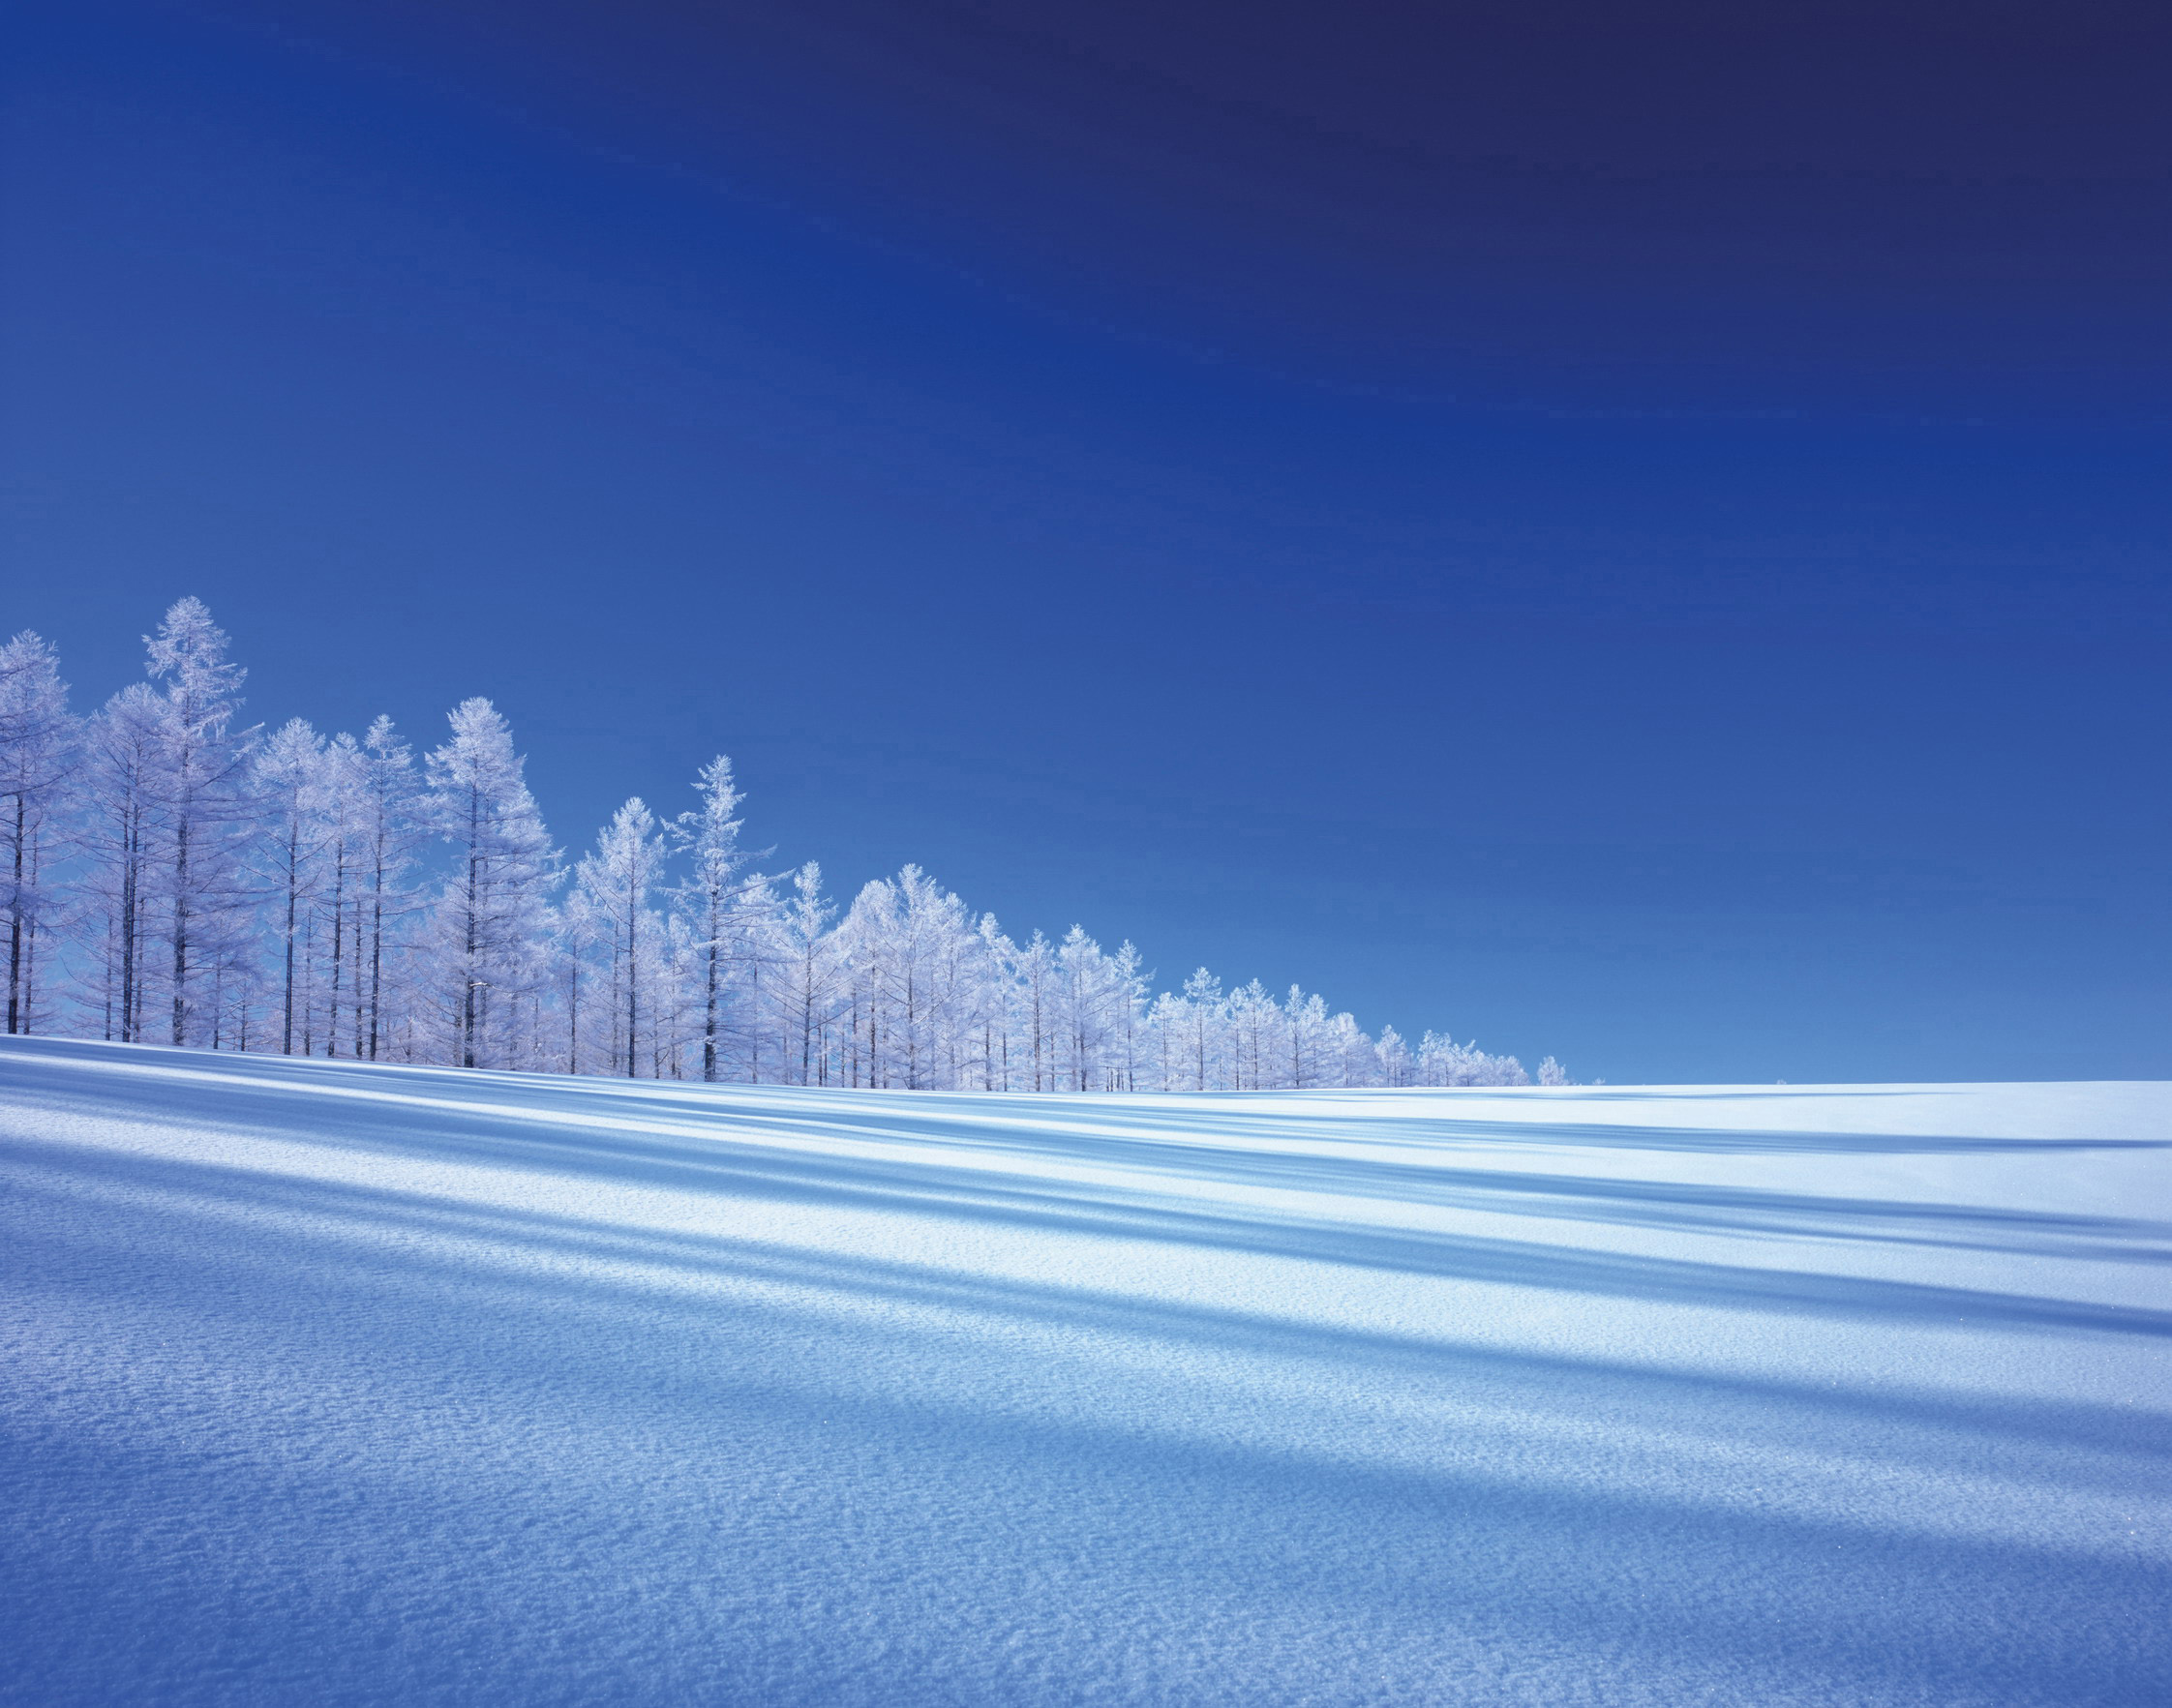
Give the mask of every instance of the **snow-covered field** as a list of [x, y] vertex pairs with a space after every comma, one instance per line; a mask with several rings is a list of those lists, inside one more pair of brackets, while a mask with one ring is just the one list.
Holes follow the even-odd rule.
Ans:
[[1470, 1704], [2172, 1703], [2172, 1085], [1588, 1089], [1084, 1097], [723, 1089], [501, 1076], [0, 1039], [1, 1700], [23, 1703]]

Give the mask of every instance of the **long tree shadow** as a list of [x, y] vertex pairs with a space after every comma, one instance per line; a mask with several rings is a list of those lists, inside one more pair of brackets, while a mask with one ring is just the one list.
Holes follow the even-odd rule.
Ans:
[[[1895, 1088], [1787, 1088], [1629, 1092], [1577, 1088], [1533, 1094], [1529, 1121], [1454, 1114], [1461, 1092], [1224, 1093], [1082, 1097], [1068, 1094], [918, 1092], [688, 1084], [671, 1081], [589, 1078], [237, 1055], [44, 1038], [0, 1038], [0, 1084], [13, 1054], [113, 1070], [144, 1070], [176, 1087], [189, 1080], [396, 1097], [423, 1087], [428, 1101], [497, 1110], [503, 1118], [590, 1120], [600, 1113], [648, 1109], [675, 1123], [710, 1119], [882, 1138], [928, 1138], [959, 1143], [1029, 1132], [1101, 1138], [1199, 1137], [1256, 1145], [1397, 1144], [1425, 1149], [1486, 1143], [1735, 1154], [2023, 1154], [2032, 1153], [2172, 1149], [2172, 1137], [2033, 1137], [1781, 1128], [1758, 1129], [1578, 1122], [1554, 1117], [1581, 1101], [1653, 1102], [1907, 1098], [1921, 1094]], [[1337, 1115], [1361, 1108], [1364, 1117], [1338, 1124]], [[1405, 1108], [1428, 1109], [1422, 1116], [1382, 1113]]]
[[[1127, 1183], [963, 1166], [952, 1156], [869, 1155], [768, 1145], [747, 1135], [763, 1126], [714, 1114], [672, 1136], [567, 1120], [558, 1107], [511, 1107], [471, 1096], [408, 1100], [393, 1122], [375, 1101], [322, 1096], [307, 1082], [268, 1076], [239, 1099], [210, 1076], [181, 1076], [161, 1085], [160, 1119], [218, 1132], [255, 1131], [277, 1140], [545, 1171], [622, 1184], [660, 1185], [730, 1199], [848, 1206], [1024, 1229], [1138, 1240], [1571, 1294], [1839, 1319], [2172, 1337], [2172, 1310], [1918, 1282], [1606, 1251], [1540, 1242], [1392, 1228], [1338, 1217], [1333, 1201], [1301, 1209], [1160, 1193]], [[1774, 1231], [1744, 1207], [1688, 1185], [1676, 1192], [1701, 1226]], [[45, 1107], [110, 1113], [120, 1093], [89, 1075], [84, 1083], [45, 1087]], [[1665, 1208], [1658, 1200], [1585, 1196], [1584, 1219], [1630, 1219]], [[1227, 1179], [1264, 1185], [1292, 1184], [1285, 1156], [1250, 1169], [1226, 1150]], [[1119, 1162], [1130, 1141], [1088, 1138], [1088, 1154]], [[948, 1124], [920, 1132], [906, 1117], [890, 1136], [944, 1136]], [[1535, 1214], [1553, 1214], [1555, 1197], [1527, 1193]], [[1876, 1205], [1848, 1205], [1848, 1214], [1873, 1221]], [[1036, 1143], [1008, 1132], [989, 1146]], [[2108, 1244], [2119, 1224], [2088, 1230]]]
[[[1962, 1513], [1944, 1536], [1838, 1502], [1824, 1515], [1773, 1504], [1763, 1483], [1809, 1453], [1918, 1469], [1936, 1489], [1964, 1475], [2026, 1502], [2036, 1485], [2161, 1497], [2172, 1448], [2162, 1416], [2130, 1406], [2038, 1404], [1683, 1371], [1452, 1343], [778, 1244], [733, 1205], [817, 1202], [1495, 1281], [1897, 1323], [1967, 1318], [2045, 1333], [2162, 1333], [2161, 1313], [2066, 1321], [2056, 1301], [1785, 1275], [1871, 1291], [1761, 1294], [1747, 1272], [1233, 1211], [1098, 1183], [1031, 1179], [945, 1156], [837, 1156], [758, 1142], [758, 1115], [663, 1136], [530, 1119], [464, 1095], [434, 1111], [313, 1096], [300, 1077], [223, 1100], [214, 1085], [162, 1085], [154, 1099], [45, 1087], [60, 1131], [4, 1144], [12, 1274], [94, 1300], [174, 1300], [308, 1343], [331, 1335], [369, 1367], [431, 1366], [418, 1388], [494, 1418], [535, 1405], [557, 1424], [596, 1417], [606, 1461], [643, 1453], [624, 1417], [654, 1419], [672, 1453], [598, 1493], [627, 1503], [666, 1466], [739, 1448], [713, 1421], [755, 1414], [839, 1475], [859, 1438], [885, 1479], [941, 1464], [956, 1526], [916, 1532], [986, 1601], [1007, 1588], [973, 1576], [979, 1544], [1027, 1471], [1073, 1492], [1085, 1548], [1176, 1606], [1277, 1606], [1296, 1597], [1382, 1634], [1479, 1628], [1534, 1648], [1663, 1658], [1679, 1671], [1679, 1699], [1753, 1699], [1779, 1679], [1826, 1701], [2126, 1705], [2172, 1693], [2171, 1578], [2160, 1558], [1969, 1534]], [[1462, 1423], [1423, 1464], [1370, 1457], [1355, 1416], [1342, 1437], [1219, 1438], [1129, 1414], [1114, 1382], [1089, 1411], [1008, 1411], [950, 1365], [954, 1331], [917, 1327], [914, 1310], [1159, 1342], [1367, 1379], [1394, 1394], [1476, 1397], [1504, 1411], [1499, 1423]], [[491, 1163], [563, 1179], [670, 1187], [718, 1207], [713, 1231], [662, 1231], [609, 1219], [69, 1142], [72, 1113], [316, 1142], [434, 1163]], [[268, 1499], [243, 1458], [131, 1459], [89, 1433], [47, 1432], [11, 1442], [11, 1461], [93, 1497], [133, 1478], [242, 1506]], [[1649, 1429], [1682, 1444], [1735, 1449], [1721, 1485], [1667, 1493], [1594, 1449], [1580, 1480], [1528, 1449], [1527, 1433], [1548, 1423]], [[41, 1582], [65, 1538], [35, 1527], [15, 1548], [15, 1606], [83, 1641]], [[912, 1345], [936, 1386], [884, 1385], [861, 1306], [909, 1306], [878, 1320], [885, 1346]], [[484, 1512], [454, 1557], [521, 1556], [531, 1534]], [[657, 1574], [679, 1561], [613, 1552], [612, 1532], [577, 1513], [568, 1521], [608, 1570]], [[478, 1685], [508, 1662], [484, 1625], [460, 1657]], [[665, 1482], [628, 1536], [663, 1535], [675, 1485]], [[830, 1347], [797, 1378], [767, 1347]], [[920, 1701], [910, 1675], [894, 1675], [891, 1701]], [[1400, 1699], [1437, 1699], [1414, 1670]], [[827, 1302], [847, 1328], [821, 1342]], [[679, 1676], [652, 1660], [649, 1691]], [[294, 1518], [263, 1505], [263, 1529]], [[535, 1502], [572, 1500], [549, 1482]]]
[[1, 1147], [15, 1194], [60, 1196], [88, 1183], [103, 1188], [106, 1202], [133, 1195], [228, 1226], [251, 1226], [288, 1242], [397, 1237], [382, 1256], [358, 1247], [342, 1260], [356, 1270], [379, 1265], [406, 1274], [496, 1273], [509, 1259], [616, 1266], [627, 1273], [617, 1280], [586, 1274], [568, 1289], [643, 1291], [645, 1270], [669, 1282], [749, 1279], [898, 1302], [1030, 1318], [1052, 1327], [1101, 1329], [1307, 1360], [1346, 1361], [1418, 1376], [1450, 1364], [1632, 1387], [1700, 1403], [1727, 1395], [1844, 1418], [1904, 1420], [1945, 1431], [2010, 1441], [2023, 1437], [2172, 1463], [2172, 1418], [2125, 1406], [1921, 1395], [1650, 1365], [1363, 1330], [1076, 1284], [1065, 1285], [770, 1242], [738, 1226], [697, 1233], [203, 1161], [113, 1154], [72, 1146], [15, 1142]]
[[[1532, 1414], [1752, 1441], [1777, 1464], [1808, 1447], [2006, 1481], [2163, 1490], [2165, 1421], [2122, 1407], [2035, 1405], [1878, 1393], [1466, 1347], [764, 1244], [736, 1230], [693, 1235], [205, 1162], [125, 1154], [57, 1142], [9, 1146], [18, 1275], [65, 1266], [71, 1287], [191, 1300], [304, 1336], [332, 1332], [377, 1366], [438, 1358], [491, 1413], [544, 1393], [581, 1417], [580, 1391], [611, 1420], [634, 1402], [669, 1420], [682, 1455], [710, 1452], [710, 1419], [755, 1411], [835, 1453], [840, 1429], [884, 1444], [884, 1465], [918, 1456], [966, 1466], [995, 1503], [1007, 1498], [1009, 1466], [1040, 1465], [1109, 1503], [1099, 1546], [1118, 1558], [1167, 1559], [1169, 1535], [1222, 1536], [1233, 1510], [1258, 1515], [1251, 1546], [1189, 1543], [1177, 1555], [1191, 1581], [1163, 1587], [1255, 1605], [1296, 1592], [1416, 1630], [1481, 1623], [1530, 1641], [1672, 1659], [1689, 1685], [1703, 1657], [1724, 1656], [1735, 1678], [1818, 1681], [1834, 1700], [2123, 1704], [2155, 1699], [2172, 1679], [2162, 1621], [2172, 1583], [2158, 1562], [1751, 1506], [1757, 1476], [1705, 1502], [1663, 1493], [1622, 1474], [1576, 1484], [1534, 1473], [1515, 1438], [1529, 1417], [1428, 1466], [1367, 1462], [1294, 1436], [1250, 1444], [1142, 1430], [1113, 1402], [1099, 1417], [1010, 1415], [971, 1393], [886, 1389], [844, 1342], [832, 1367], [856, 1373], [851, 1389], [750, 1373], [747, 1350], [795, 1333], [799, 1307], [734, 1291], [742, 1282], [1184, 1343], [1493, 1393]], [[18, 1465], [57, 1454], [55, 1480], [93, 1491], [128, 1475], [92, 1439], [62, 1437], [22, 1444]], [[48, 1544], [31, 1535], [16, 1557], [34, 1565]], [[75, 1205], [74, 1219], [40, 1213], [32, 1201]], [[221, 1476], [216, 1463], [188, 1468], [195, 1483]], [[38, 1238], [70, 1244], [48, 1259]]]

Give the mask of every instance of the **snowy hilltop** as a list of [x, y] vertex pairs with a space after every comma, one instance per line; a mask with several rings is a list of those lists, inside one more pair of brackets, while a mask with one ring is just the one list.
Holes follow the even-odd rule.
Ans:
[[[505, 718], [483, 698], [454, 707], [447, 739], [421, 759], [381, 716], [361, 734], [323, 735], [300, 718], [269, 730], [240, 725], [242, 673], [203, 603], [185, 597], [146, 640], [148, 674], [85, 719], [71, 713], [56, 654], [34, 633], [0, 645], [0, 944], [7, 1034], [50, 1034], [250, 1052], [647, 1078], [884, 1088], [1105, 1092], [1528, 1084], [1522, 1063], [1430, 1031], [1412, 1047], [1387, 1026], [1375, 1037], [1298, 986], [1278, 997], [1254, 979], [1229, 988], [1205, 969], [1161, 994], [1132, 944], [1108, 951], [1082, 928], [1017, 941], [916, 866], [867, 884], [840, 914], [812, 861], [781, 875], [751, 871], [731, 763], [720, 756], [699, 771], [692, 809], [661, 818], [637, 797], [618, 809], [589, 853], [568, 861], [552, 843]], [[1567, 1082], [1551, 1057], [1535, 1072], [1541, 1085]]]
[[9, 1446], [0, 1508], [7, 1631], [0, 1701], [26, 1703], [724, 1704], [854, 1708], [1341, 1704], [2134, 1708], [2172, 1698], [2172, 1089], [2133, 1085], [1389, 1090], [1106, 1096], [636, 1083], [0, 1037], [0, 1401]]

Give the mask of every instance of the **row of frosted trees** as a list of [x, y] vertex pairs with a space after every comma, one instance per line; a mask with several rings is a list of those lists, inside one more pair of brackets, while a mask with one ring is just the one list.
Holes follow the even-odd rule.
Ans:
[[[0, 928], [5, 930], [6, 1029], [210, 1048], [620, 1076], [872, 1087], [1103, 1092], [1528, 1083], [1520, 1064], [1430, 1033], [1413, 1048], [1388, 1028], [1375, 1040], [1315, 995], [1222, 985], [1204, 970], [1160, 995], [1129, 942], [1110, 952], [1075, 925], [1062, 940], [1015, 940], [916, 867], [869, 884], [840, 912], [812, 862], [783, 875], [755, 871], [741, 843], [740, 794], [723, 757], [700, 771], [690, 810], [661, 818], [638, 798], [620, 807], [588, 853], [568, 862], [552, 846], [504, 718], [480, 698], [453, 710], [447, 739], [419, 758], [383, 717], [360, 735], [323, 735], [299, 719], [269, 730], [239, 727], [241, 672], [202, 603], [177, 602], [148, 641], [148, 674], [85, 718], [72, 714], [53, 650], [27, 632], [0, 648]], [[1567, 1083], [1550, 1058], [1539, 1082]]]

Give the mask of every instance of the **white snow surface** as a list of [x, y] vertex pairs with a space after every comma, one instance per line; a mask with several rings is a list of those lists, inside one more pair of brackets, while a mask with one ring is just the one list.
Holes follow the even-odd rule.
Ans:
[[0, 1038], [0, 1699], [11, 1703], [976, 1704], [2163, 1704], [2172, 1689], [2172, 1085], [1600, 1088], [1102, 1096], [890, 1093], [571, 1080]]

